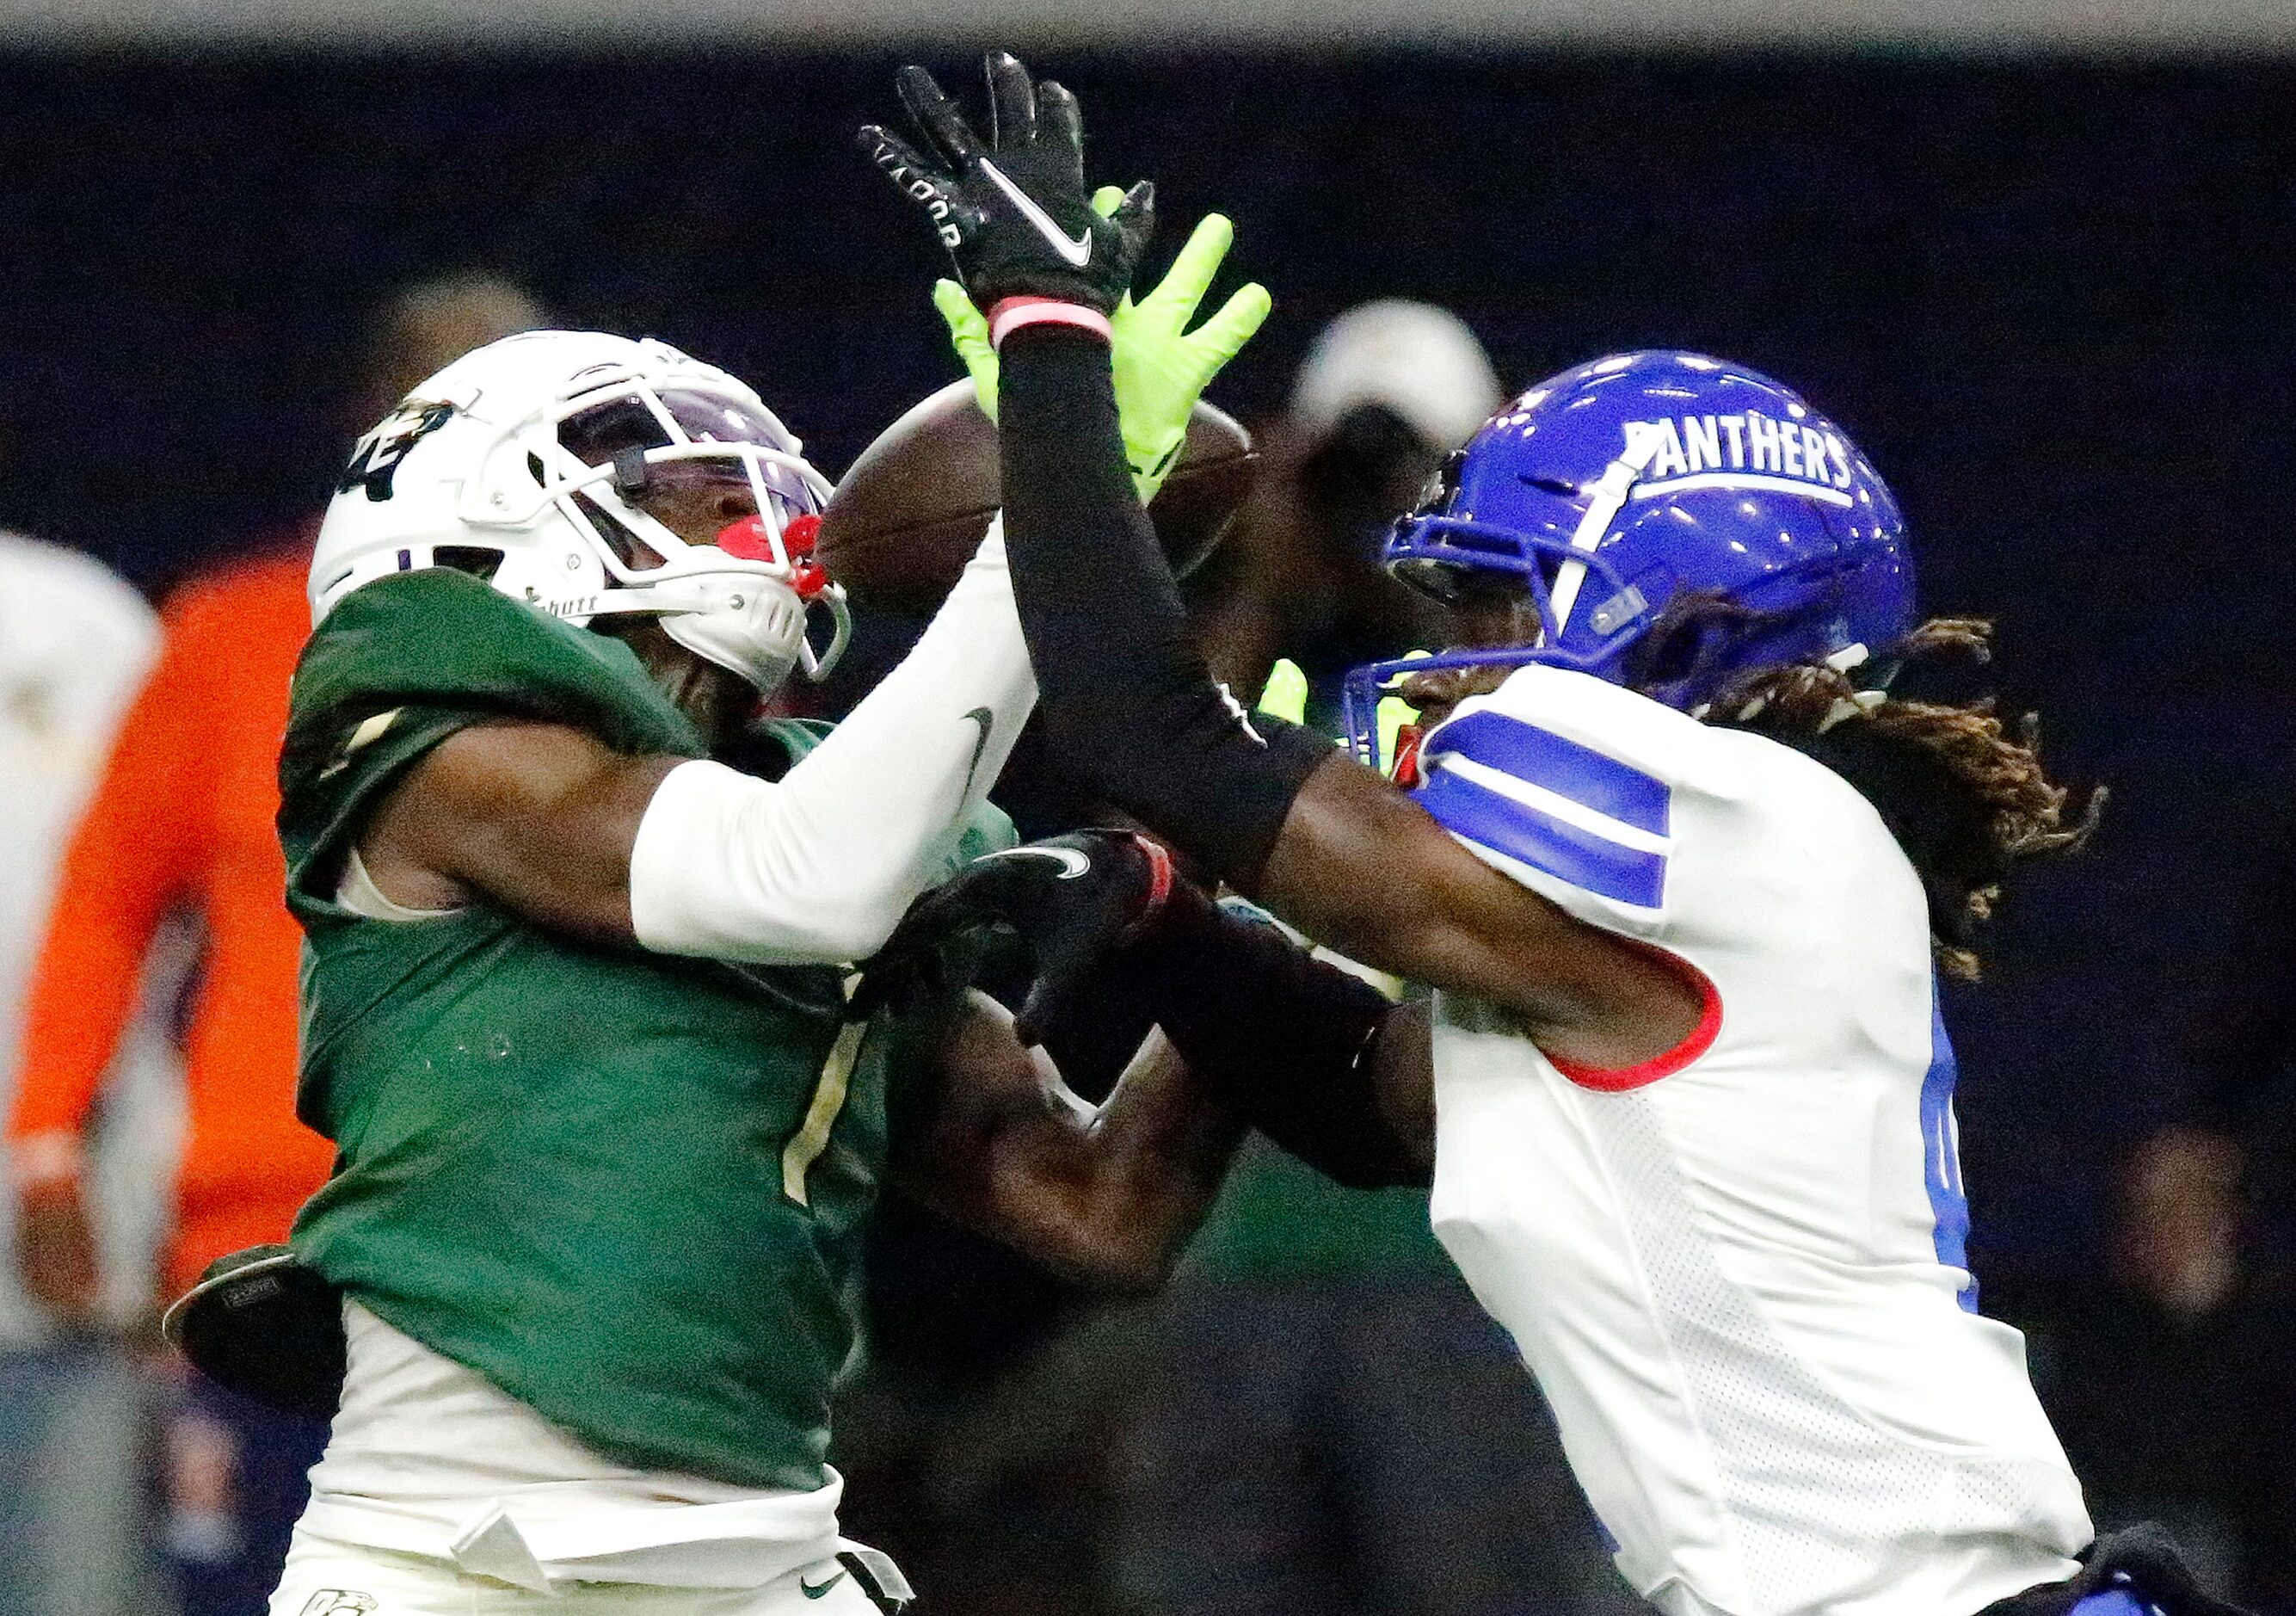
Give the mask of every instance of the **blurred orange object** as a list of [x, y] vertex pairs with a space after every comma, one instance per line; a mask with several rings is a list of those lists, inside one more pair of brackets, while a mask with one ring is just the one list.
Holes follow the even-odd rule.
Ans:
[[187, 584], [164, 610], [162, 653], [127, 717], [101, 783], [70, 847], [27, 1005], [21, 1087], [8, 1129], [27, 1205], [73, 1217], [81, 1136], [119, 1038], [137, 1004], [139, 978], [154, 931], [173, 908], [193, 907], [205, 922], [205, 959], [184, 1041], [189, 1124], [163, 1293], [180, 1293], [212, 1259], [242, 1246], [283, 1239], [294, 1213], [330, 1170], [331, 1146], [294, 1120], [299, 931], [283, 906], [285, 869], [275, 832], [276, 760], [285, 729], [290, 677], [308, 628], [306, 547], [229, 568]]

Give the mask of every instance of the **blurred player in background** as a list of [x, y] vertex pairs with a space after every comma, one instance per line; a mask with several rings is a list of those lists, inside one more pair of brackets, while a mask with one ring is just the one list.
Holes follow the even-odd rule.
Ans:
[[[818, 675], [845, 642], [843, 595], [808, 559], [826, 484], [751, 389], [671, 349], [594, 333], [541, 332], [492, 344], [430, 379], [362, 444], [321, 533], [310, 578], [315, 633], [299, 667], [282, 774], [289, 902], [309, 938], [299, 1110], [341, 1153], [339, 1169], [296, 1223], [295, 1251], [343, 1295], [348, 1374], [274, 1612], [350, 1607], [421, 1616], [543, 1608], [714, 1612], [890, 1608], [907, 1594], [891, 1563], [839, 1538], [840, 1477], [825, 1464], [830, 1393], [855, 1344], [849, 1308], [862, 1226], [882, 1178], [1084, 1280], [1152, 1284], [1207, 1203], [1241, 1130], [1171, 1062], [1151, 1064], [1088, 1120], [1054, 1103], [1002, 1019], [965, 1000], [875, 1024], [848, 1005], [847, 964], [878, 953], [914, 898], [969, 857], [1013, 840], [986, 795], [1035, 699], [996, 534], [992, 530], [917, 646], [834, 730], [751, 717], [797, 670]], [[1200, 385], [1162, 401], [1184, 423]], [[1142, 890], [1163, 865], [1131, 849]]]
[[[1129, 1600], [1160, 1612], [1466, 1612], [1629, 1607], [1632, 1599], [1608, 1571], [1536, 1390], [1430, 1234], [1426, 1194], [1408, 1187], [1365, 1192], [1340, 1186], [1263, 1138], [1248, 1140], [1218, 1204], [1150, 1324], [1149, 1373], [1138, 1378], [1118, 1479], [1119, 1578]], [[1211, 671], [1245, 702], [1259, 701], [1278, 656], [1291, 664], [1267, 709], [1338, 736], [1344, 677], [1353, 667], [1443, 643], [1442, 608], [1387, 575], [1379, 553], [1392, 522], [1502, 400], [1489, 357], [1457, 316], [1423, 304], [1388, 299], [1349, 310], [1316, 337], [1283, 412], [1259, 436], [1266, 469], [1234, 532], [1183, 587]]]
[[[24, 988], [53, 894], [59, 853], [95, 781], [119, 719], [157, 649], [152, 612], [129, 586], [86, 556], [12, 536], [0, 536], [0, 772], [11, 813], [0, 876], [0, 1029], [11, 1051], [6, 1091], [17, 1087], [15, 1050]], [[0, 1609], [24, 1616], [114, 1616], [144, 1602], [141, 1401], [129, 1354], [93, 1330], [59, 1327], [20, 1293], [12, 1261], [0, 1275]], [[120, 1042], [109, 1075], [110, 1100], [93, 1155], [89, 1214], [113, 1283], [107, 1296], [88, 1299], [91, 1318], [119, 1328], [149, 1314], [152, 1254], [175, 1144], [176, 1074], [159, 1018], [146, 1014]], [[13, 1196], [0, 1210], [0, 1251], [12, 1246]]]
[[[1315, 939], [1437, 991], [1431, 1007], [1398, 1007], [1241, 917], [1170, 896], [1128, 939], [1134, 970], [1165, 974], [1157, 1020], [1272, 1135], [1348, 1183], [1432, 1182], [1435, 1231], [1547, 1390], [1573, 1465], [1633, 1587], [1669, 1612], [2138, 1612], [2218, 1610], [2157, 1537], [2095, 1540], [2077, 1482], [2027, 1381], [2018, 1333], [1976, 1311], [1936, 974], [1974, 974], [1973, 933], [2016, 865], [2077, 847], [2091, 826], [1989, 710], [1890, 695], [1898, 663], [1985, 648], [1985, 625], [1916, 618], [1902, 521], [1886, 486], [1841, 431], [1768, 378], [1694, 354], [1620, 355], [1554, 377], [1495, 417], [1394, 539], [1390, 562], [1458, 610], [1464, 648], [1424, 663], [1373, 664], [1353, 682], [1353, 751], [1242, 709], [1193, 651], [1168, 569], [1128, 484], [1110, 378], [1141, 361], [1107, 316], [1130, 272], [1059, 253], [1089, 212], [1073, 103], [1046, 86], [1032, 126], [1011, 63], [995, 70], [996, 135], [980, 141], [938, 90], [908, 95], [935, 152], [894, 175], [933, 216], [998, 343], [1005, 513], [1018, 598], [1054, 745], [1067, 766]], [[1398, 787], [1380, 775], [1370, 699], [1406, 675], [1430, 725]], [[1011, 910], [1049, 939], [1072, 913], [1033, 864]], [[1024, 282], [1010, 264], [1031, 232], [1052, 250]]]
[[[73, 836], [25, 1014], [21, 1083], [9, 1122], [20, 1200], [20, 1266], [26, 1289], [67, 1329], [109, 1328], [98, 1308], [105, 1283], [82, 1193], [85, 1136], [135, 1005], [153, 934], [173, 912], [195, 911], [204, 940], [204, 962], [184, 1036], [189, 1125], [161, 1284], [173, 1296], [224, 1252], [283, 1236], [298, 1206], [325, 1177], [332, 1153], [292, 1116], [299, 934], [279, 898], [285, 879], [275, 833], [277, 751], [286, 728], [288, 681], [308, 631], [308, 532], [271, 554], [229, 565], [185, 585], [167, 605], [160, 657], [128, 713], [94, 799]], [[166, 1417], [162, 1546], [188, 1616], [259, 1611], [273, 1582], [324, 1428], [286, 1417], [185, 1375]], [[364, 413], [472, 346], [543, 321], [537, 305], [517, 288], [486, 276], [456, 275], [407, 289], [381, 309], [354, 403]]]
[[1342, 680], [1352, 668], [1438, 643], [1445, 626], [1440, 609], [1388, 576], [1379, 553], [1392, 520], [1409, 508], [1442, 459], [1466, 441], [1504, 397], [1490, 359], [1466, 324], [1447, 309], [1390, 299], [1349, 310], [1318, 333], [1293, 382], [1287, 408], [1259, 435], [1263, 469], [1253, 496], [1222, 546], [1186, 581], [1185, 593], [1214, 675], [1247, 703], [1258, 701], [1276, 659], [1288, 660], [1307, 677], [1307, 721], [1338, 733]]
[[2204, 1582], [2265, 1612], [2289, 1609], [2296, 1596], [2296, 1401], [2289, 1394], [2287, 1366], [2296, 1358], [2296, 1292], [2286, 1262], [2255, 1237], [2237, 1147], [2227, 1134], [2181, 1126], [2151, 1134], [2120, 1163], [2112, 1269], [2100, 1284], [2012, 1270], [1997, 1291], [1988, 1277], [1988, 1301], [2028, 1324], [2037, 1385], [2084, 1484], [2090, 1512], [2106, 1530], [2149, 1519], [2165, 1522]]

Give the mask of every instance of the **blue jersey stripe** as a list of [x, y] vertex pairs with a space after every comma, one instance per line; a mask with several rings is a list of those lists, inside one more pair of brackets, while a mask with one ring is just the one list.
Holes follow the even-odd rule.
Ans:
[[1413, 796], [1438, 822], [1461, 837], [1553, 875], [1575, 887], [1628, 904], [1656, 909], [1662, 902], [1667, 861], [1663, 855], [1627, 847], [1544, 813], [1449, 770], [1439, 770]]
[[1661, 836], [1669, 833], [1669, 790], [1663, 782], [1605, 754], [1505, 714], [1485, 709], [1439, 726], [1428, 735], [1423, 751], [1427, 759], [1452, 753], [1538, 786], [1636, 828]]
[[[1934, 1246], [1939, 1263], [1968, 1272], [1967, 1243], [1971, 1222], [1961, 1172], [1954, 1127], [1953, 1101], [1958, 1066], [1939, 1008], [1932, 1006], [1932, 1061], [1925, 1075], [1921, 1094], [1921, 1119], [1924, 1152], [1924, 1176], [1934, 1219]], [[1971, 1313], [1978, 1310], [1978, 1288], [1973, 1274], [1957, 1296], [1962, 1308]]]

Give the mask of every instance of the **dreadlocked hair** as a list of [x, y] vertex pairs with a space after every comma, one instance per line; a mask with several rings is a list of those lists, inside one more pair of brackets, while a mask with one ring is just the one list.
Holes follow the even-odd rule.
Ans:
[[[1704, 717], [1710, 722], [1763, 734], [1813, 758], [1846, 779], [1874, 805], [1918, 873], [1926, 894], [1939, 969], [1956, 980], [1974, 980], [1980, 971], [1975, 934], [1999, 898], [2003, 883], [2015, 865], [2077, 850], [2093, 833], [2108, 793], [2095, 786], [2069, 822], [2069, 791], [2048, 779], [2038, 756], [2038, 719], [2031, 713], [2006, 726], [1989, 698], [1960, 706], [1860, 691], [1847, 673], [1819, 661], [1752, 669], [1718, 691]], [[1923, 624], [1878, 660], [1903, 664], [1956, 656], [1980, 664], [1989, 660], [1992, 624], [1980, 619], [1935, 619]]]

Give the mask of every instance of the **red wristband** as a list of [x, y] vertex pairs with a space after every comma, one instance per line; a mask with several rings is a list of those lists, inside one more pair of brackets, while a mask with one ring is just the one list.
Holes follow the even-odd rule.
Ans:
[[1144, 935], [1162, 912], [1172, 893], [1175, 878], [1174, 861], [1168, 849], [1152, 837], [1135, 831], [1131, 839], [1150, 861], [1150, 889], [1140, 912], [1125, 928], [1116, 940], [1119, 947], [1129, 945]]
[[991, 345], [999, 348], [1011, 332], [1030, 324], [1054, 324], [1072, 326], [1094, 332], [1104, 341], [1112, 340], [1112, 331], [1108, 316], [1084, 305], [1047, 298], [1016, 296], [1000, 299], [988, 313]]

